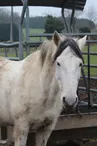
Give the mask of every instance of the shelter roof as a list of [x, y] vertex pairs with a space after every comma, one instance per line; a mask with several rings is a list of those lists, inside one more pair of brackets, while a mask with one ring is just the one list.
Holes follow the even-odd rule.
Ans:
[[[66, 2], [68, 2], [65, 6], [65, 8], [72, 9], [74, 2], [76, 1], [76, 9], [81, 10], [83, 10], [84, 6], [85, 6], [86, 0], [32, 0], [28, 0], [28, 5], [31, 6], [46, 6], [50, 7], [50, 6], [54, 7], [58, 7], [61, 8], [63, 6], [64, 2], [68, 1]], [[22, 6], [23, 5], [21, 0], [0, 0], [0, 6]]]

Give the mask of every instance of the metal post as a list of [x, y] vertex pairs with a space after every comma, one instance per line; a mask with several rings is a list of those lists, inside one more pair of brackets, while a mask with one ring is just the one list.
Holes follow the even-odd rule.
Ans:
[[[27, 7], [26, 12], [26, 42], [28, 43], [30, 39], [29, 36], [29, 7]], [[26, 50], [27, 55], [31, 54], [30, 53], [29, 46], [27, 43]]]
[[10, 41], [13, 42], [13, 6], [11, 6], [11, 16], [10, 29]]
[[22, 35], [23, 37], [22, 32], [22, 26], [24, 18], [24, 17], [26, 10], [28, 2], [28, 0], [22, 0], [23, 4], [22, 15], [21, 13], [21, 18], [19, 26], [19, 58], [21, 61], [24, 57], [23, 52], [23, 43], [22, 45], [23, 41], [23, 39]]
[[1, 140], [6, 140], [7, 138], [7, 127], [5, 126], [1, 126]]
[[67, 34], [69, 31], [68, 25], [66, 19], [64, 15], [64, 7], [67, 5], [68, 1], [66, 0], [64, 0], [63, 5], [61, 6], [63, 6], [61, 10], [62, 17], [64, 22], [64, 24], [66, 28]]
[[90, 92], [90, 43], [88, 43], [88, 107], [90, 110], [91, 105]]
[[72, 12], [70, 20], [70, 31], [73, 32], [74, 30], [73, 26], [74, 18], [75, 11], [76, 7], [76, 0], [75, 0], [73, 4]]

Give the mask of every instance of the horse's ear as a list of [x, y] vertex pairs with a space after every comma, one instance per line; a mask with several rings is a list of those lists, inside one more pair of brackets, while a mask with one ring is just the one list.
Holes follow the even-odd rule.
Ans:
[[60, 34], [56, 31], [55, 31], [52, 37], [52, 38], [54, 42], [58, 47], [59, 44], [59, 40], [60, 42], [61, 38]]
[[85, 44], [86, 44], [87, 35], [77, 41], [78, 43], [78, 45], [82, 52], [82, 48], [83, 49]]

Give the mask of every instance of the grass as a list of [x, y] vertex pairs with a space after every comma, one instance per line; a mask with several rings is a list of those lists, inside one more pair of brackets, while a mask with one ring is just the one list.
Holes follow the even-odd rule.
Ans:
[[[90, 55], [90, 64], [97, 65], [97, 55]], [[90, 72], [91, 76], [97, 76], [97, 68], [90, 68]], [[92, 44], [90, 47], [90, 52], [96, 52], [97, 54], [97, 44], [92, 45], [94, 44]], [[87, 64], [88, 60], [88, 56], [87, 55], [83, 55], [84, 57], [85, 64]], [[86, 67], [84, 67], [85, 73], [87, 76], [88, 72], [88, 68]], [[88, 52], [88, 50], [87, 46], [86, 46], [83, 51], [84, 52]]]
[[[37, 34], [39, 34], [44, 33], [44, 29], [30, 29], [29, 31], [30, 35]], [[30, 37], [30, 41], [40, 41], [40, 37]], [[23, 29], [24, 41], [26, 37], [26, 29]]]

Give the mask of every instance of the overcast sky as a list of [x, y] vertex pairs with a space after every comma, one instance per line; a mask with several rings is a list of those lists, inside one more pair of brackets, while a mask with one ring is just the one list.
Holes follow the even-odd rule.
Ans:
[[[54, 15], [55, 16], [60, 16], [61, 14], [61, 9], [60, 8], [48, 7], [50, 8], [46, 7], [30, 7], [30, 16], [44, 16], [50, 14]], [[97, 8], [97, 0], [87, 0], [84, 10], [85, 8], [85, 10], [88, 9], [89, 6], [92, 5], [93, 5], [96, 10]], [[14, 11], [19, 13], [20, 16], [22, 9], [22, 8], [23, 7], [14, 7]], [[10, 10], [10, 7], [5, 7], [9, 10]]]

